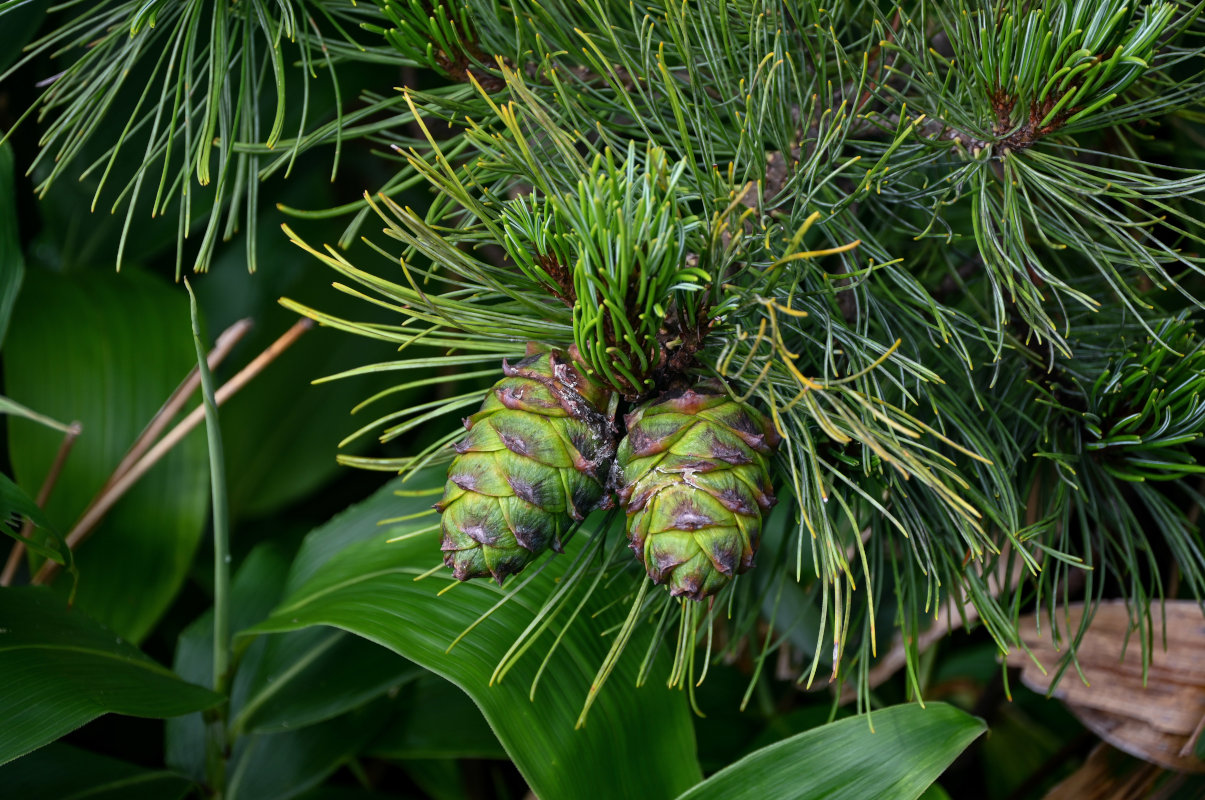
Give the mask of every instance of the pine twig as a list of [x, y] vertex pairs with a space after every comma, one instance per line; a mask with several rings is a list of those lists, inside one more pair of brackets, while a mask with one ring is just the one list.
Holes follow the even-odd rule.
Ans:
[[[914, 644], [900, 633], [896, 635], [887, 653], [869, 669], [865, 685], [871, 689], [877, 688], [906, 666], [910, 650], [921, 653], [955, 631], [965, 626], [970, 627], [979, 618], [979, 610], [970, 600], [951, 595], [940, 606], [931, 626], [917, 634]], [[1007, 546], [998, 558], [995, 571], [989, 576], [990, 593], [994, 597], [1000, 597], [1007, 586], [1016, 586], [1023, 576], [1024, 560], [1007, 558]], [[840, 688], [838, 704], [842, 705], [857, 699], [857, 688], [847, 683]]]

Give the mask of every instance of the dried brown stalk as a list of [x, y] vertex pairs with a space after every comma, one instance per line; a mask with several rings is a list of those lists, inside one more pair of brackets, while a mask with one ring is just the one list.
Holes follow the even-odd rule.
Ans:
[[[67, 544], [73, 550], [88, 537], [116, 502], [157, 462], [196, 427], [204, 418], [204, 406], [198, 406], [150, 448], [119, 477], [108, 484], [85, 511], [66, 538]], [[314, 325], [310, 319], [301, 319], [215, 392], [215, 400], [219, 406], [241, 389], [290, 346], [307, 330]], [[32, 584], [46, 584], [59, 572], [60, 566], [53, 562], [46, 562], [33, 578]]]

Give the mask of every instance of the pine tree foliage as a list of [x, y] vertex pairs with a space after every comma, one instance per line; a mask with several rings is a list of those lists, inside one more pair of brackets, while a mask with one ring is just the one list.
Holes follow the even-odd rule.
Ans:
[[[337, 64], [349, 55], [360, 60], [383, 56], [387, 48], [358, 30], [362, 23], [376, 18], [354, 4], [335, 0], [287, 0], [283, 2], [213, 3], [202, 0], [105, 0], [96, 4], [70, 0], [53, 8], [62, 19], [45, 37], [26, 46], [27, 55], [0, 76], [0, 81], [46, 53], [64, 65], [61, 71], [45, 79], [45, 90], [25, 114], [42, 122], [39, 157], [32, 166], [40, 195], [75, 169], [78, 178], [98, 177], [92, 209], [124, 210], [124, 226], [117, 260], [119, 266], [134, 219], [172, 215], [178, 217], [178, 275], [185, 256], [185, 238], [200, 227], [200, 245], [189, 252], [196, 270], [207, 269], [218, 241], [231, 238], [241, 225], [250, 232], [258, 228], [259, 182], [279, 172], [288, 173], [298, 155], [316, 144], [335, 139], [335, 169], [342, 137], [365, 133], [360, 123], [375, 107], [319, 125], [324, 113], [310, 108], [311, 85], [323, 71], [340, 99]], [[85, 148], [108, 120], [123, 125], [115, 141], [102, 143], [95, 153]], [[248, 237], [247, 261], [252, 270], [257, 264], [254, 237]], [[0, 1], [0, 15], [21, 5], [24, 0]], [[302, 88], [295, 101], [288, 92], [298, 84]]]
[[[591, 537], [551, 598], [526, 597], [527, 574], [511, 578], [509, 594], [541, 609], [494, 676], [500, 679], [542, 631], [564, 629], [603, 580], [630, 583], [630, 611], [596, 684], [623, 658], [653, 658], [622, 652], [636, 626], [651, 625], [677, 656], [669, 682], [694, 687], [713, 656], [749, 649], [759, 666], [778, 648], [791, 647], [803, 683], [828, 670], [857, 683], [895, 630], [908, 642], [948, 599], [971, 609], [1004, 650], [1017, 647], [1020, 615], [1117, 594], [1128, 599], [1145, 648], [1157, 638], [1151, 606], [1184, 588], [1202, 600], [1205, 560], [1199, 528], [1203, 375], [1201, 110], [1205, 81], [1204, 5], [1190, 2], [958, 0], [949, 3], [767, 0], [637, 3], [588, 0], [301, 2], [215, 5], [211, 23], [242, 65], [221, 83], [204, 66], [215, 56], [197, 36], [202, 4], [153, 4], [169, 61], [154, 74], [176, 87], [187, 73], [211, 77], [179, 123], [168, 95], [130, 118], [163, 170], [159, 192], [182, 192], [188, 172], [235, 176], [214, 204], [233, 220], [240, 190], [252, 215], [254, 182], [300, 149], [358, 135], [391, 150], [397, 170], [361, 202], [319, 214], [352, 214], [345, 245], [370, 217], [384, 228], [367, 239], [381, 260], [361, 264], [286, 227], [295, 243], [338, 273], [336, 288], [397, 314], [395, 323], [357, 322], [284, 300], [324, 325], [399, 345], [399, 359], [342, 373], [399, 372], [398, 385], [363, 404], [385, 407], [399, 391], [433, 382], [422, 369], [455, 366], [469, 378], [493, 377], [532, 343], [566, 352], [626, 410], [706, 378], [768, 417], [781, 437], [773, 473], [780, 505], [766, 522], [758, 565], [702, 604], [652, 589], [606, 512], [590, 517], [576, 534]], [[287, 138], [281, 116], [264, 113], [250, 98], [291, 69], [267, 43], [295, 39], [304, 72], [354, 59], [429, 69], [438, 81], [363, 98], [361, 110]], [[356, 432], [389, 441], [436, 422], [448, 431], [430, 446], [401, 458], [343, 459], [359, 467], [408, 473], [453, 459], [459, 418], [482, 402], [476, 386], [455, 397], [388, 411]], [[69, 96], [89, 85], [119, 85], [118, 59], [79, 58], [44, 98], [47, 154], [87, 136], [87, 108]], [[112, 52], [133, 60], [144, 28], [131, 3], [110, 3]], [[430, 186], [430, 207], [418, 211], [395, 199], [403, 187]], [[144, 174], [138, 171], [121, 197], [138, 197]]]

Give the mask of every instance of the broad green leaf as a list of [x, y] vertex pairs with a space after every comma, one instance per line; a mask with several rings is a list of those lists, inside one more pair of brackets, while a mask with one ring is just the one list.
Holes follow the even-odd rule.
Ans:
[[293, 730], [343, 714], [424, 674], [423, 670], [402, 658], [359, 637], [328, 629], [314, 629], [287, 636], [265, 637], [263, 654], [257, 660], [254, 673], [248, 673], [248, 691], [232, 721], [237, 730], [258, 733]]
[[0, 768], [0, 783], [6, 796], [14, 798], [54, 798], [58, 800], [178, 800], [191, 790], [192, 783], [176, 774], [165, 770], [150, 770], [60, 743], [53, 743]]
[[909, 800], [920, 796], [986, 727], [982, 721], [944, 703], [931, 703], [924, 707], [917, 704], [894, 706], [863, 716], [853, 717], [824, 725], [761, 749], [727, 767], [682, 795], [680, 800], [886, 800]]
[[188, 683], [76, 609], [68, 609], [60, 598], [45, 589], [24, 587], [0, 590], [0, 720], [0, 763], [6, 762], [54, 740], [107, 712], [162, 719], [211, 707], [221, 698], [207, 689]]
[[[6, 391], [15, 399], [55, 419], [79, 420], [83, 425], [45, 511], [50, 523], [67, 533], [144, 427], [195, 363], [184, 292], [150, 276], [128, 271], [118, 275], [101, 270], [64, 276], [31, 270], [14, 313], [4, 361]], [[208, 469], [202, 431], [196, 431], [170, 452], [121, 499], [75, 555], [81, 576], [77, 598], [79, 607], [130, 641], [141, 641], [175, 597], [199, 542], [208, 510]], [[62, 435], [25, 419], [9, 417], [9, 452], [16, 480], [28, 493], [39, 487], [58, 449]]]
[[[240, 660], [233, 684], [230, 717], [235, 726], [234, 745], [228, 776], [230, 797], [247, 797], [256, 800], [290, 796], [320, 781], [367, 746], [396, 711], [390, 703], [370, 702], [416, 676], [418, 668], [394, 654], [343, 632], [316, 629], [283, 636], [264, 637], [250, 642]], [[234, 577], [232, 592], [232, 624], [242, 628], [264, 618], [280, 596], [289, 562], [280, 548], [266, 543], [252, 550]], [[204, 727], [199, 714], [168, 721], [167, 760], [171, 766], [199, 780], [204, 766]], [[175, 666], [181, 674], [201, 683], [212, 678], [212, 612], [206, 612], [179, 636]]]
[[[13, 174], [13, 157], [11, 145], [6, 143], [0, 147], [0, 347], [4, 342], [14, 304], [24, 279], [25, 267], [19, 234]], [[0, 63], [6, 55], [0, 51]], [[1, 138], [5, 131], [0, 131]]]
[[506, 759], [506, 754], [481, 713], [464, 692], [446, 680], [428, 673], [407, 688], [400, 700], [398, 715], [374, 741], [369, 752], [373, 756], [398, 759], [450, 759], [471, 758]]
[[362, 751], [387, 721], [391, 711], [390, 703], [382, 701], [368, 704], [333, 719], [294, 731], [253, 735], [239, 739], [235, 747], [225, 796], [230, 800], [284, 800], [317, 785], [348, 760]]
[[[435, 496], [393, 497], [389, 486], [364, 504], [309, 535], [295, 562], [287, 597], [270, 618], [250, 632], [288, 632], [322, 624], [351, 631], [391, 649], [452, 681], [474, 700], [537, 797], [577, 797], [586, 786], [593, 797], [669, 798], [694, 784], [701, 777], [684, 693], [670, 691], [653, 679], [640, 689], [634, 684], [650, 630], [639, 630], [597, 700], [584, 727], [574, 728], [597, 670], [611, 645], [609, 630], [622, 620], [627, 608], [607, 604], [621, 597], [622, 585], [600, 588], [550, 656], [534, 697], [529, 699], [532, 682], [555, 633], [543, 635], [500, 684], [490, 686], [490, 676], [509, 647], [532, 620], [542, 598], [556, 589], [557, 581], [589, 537], [581, 533], [562, 556], [555, 557], [517, 599], [504, 605], [449, 651], [454, 639], [509, 591], [484, 582], [461, 583], [443, 596], [437, 595], [452, 579], [443, 569], [424, 581], [414, 579], [439, 564], [438, 534], [429, 531], [435, 517], [428, 515], [381, 529], [372, 520], [417, 514], [429, 507]], [[439, 486], [442, 475], [429, 470], [413, 488]], [[416, 534], [391, 544], [384, 540], [408, 533]], [[653, 675], [664, 675], [665, 663], [657, 662]]]

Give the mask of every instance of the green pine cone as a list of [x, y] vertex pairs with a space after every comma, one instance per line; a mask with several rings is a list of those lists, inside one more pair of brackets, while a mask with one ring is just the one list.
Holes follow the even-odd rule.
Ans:
[[464, 421], [469, 433], [454, 447], [458, 454], [451, 464], [443, 497], [435, 507], [440, 511], [444, 562], [459, 580], [490, 575], [501, 584], [506, 575], [518, 573], [549, 547], [560, 553], [562, 534], [597, 506], [602, 498], [614, 452], [613, 426], [598, 408], [606, 406], [607, 392], [587, 379], [570, 361], [554, 351], [533, 354], [513, 365], [503, 362], [504, 377], [491, 388], [480, 410]]
[[626, 416], [627, 434], [615, 455], [620, 485], [619, 500], [627, 512], [630, 544], [654, 582], [669, 584], [671, 594], [699, 600], [720, 590], [733, 576], [752, 568], [760, 537], [763, 513], [775, 503], [769, 472], [769, 456], [780, 440], [772, 424], [753, 408], [730, 399], [719, 382], [707, 381], [693, 389], [659, 398]]

